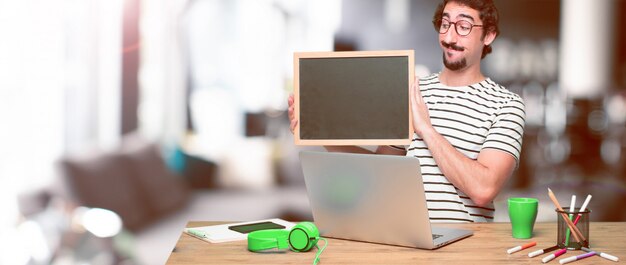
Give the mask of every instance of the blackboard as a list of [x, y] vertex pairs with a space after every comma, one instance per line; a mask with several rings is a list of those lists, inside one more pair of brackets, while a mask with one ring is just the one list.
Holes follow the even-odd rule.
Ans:
[[409, 88], [413, 81], [414, 73], [413, 50], [405, 51], [330, 52], [310, 53], [294, 53], [294, 84], [295, 114], [298, 119], [298, 125], [294, 130], [295, 143], [299, 145], [406, 145], [410, 143], [412, 132], [409, 101]]

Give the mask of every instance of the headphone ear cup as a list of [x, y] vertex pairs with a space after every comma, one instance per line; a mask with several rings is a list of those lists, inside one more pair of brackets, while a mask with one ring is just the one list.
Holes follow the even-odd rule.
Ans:
[[293, 251], [302, 252], [307, 251], [316, 245], [319, 238], [319, 232], [317, 228], [313, 223], [309, 222], [301, 222], [292, 228], [289, 234], [289, 243]]
[[302, 222], [308, 229], [309, 235], [310, 237], [319, 238], [320, 236], [319, 230], [318, 229], [315, 225], [314, 223], [310, 222]]
[[285, 249], [289, 248], [288, 238], [290, 232], [286, 230], [282, 229], [270, 229], [266, 230], [262, 230], [256, 231], [249, 233], [247, 237], [248, 241], [248, 250], [255, 252], [276, 248], [281, 249]]

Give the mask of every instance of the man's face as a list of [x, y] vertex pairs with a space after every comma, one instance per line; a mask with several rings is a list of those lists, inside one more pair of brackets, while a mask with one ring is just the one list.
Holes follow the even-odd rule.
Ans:
[[[483, 27], [472, 27], [471, 31], [468, 35], [464, 36], [459, 35], [455, 28], [457, 24], [450, 24], [450, 27], [445, 34], [439, 34], [439, 38], [440, 46], [443, 51], [443, 59], [445, 67], [453, 71], [465, 69], [469, 66], [479, 63], [481, 59], [483, 46], [491, 43], [494, 38], [482, 38], [483, 31]], [[450, 22], [455, 23], [463, 20], [468, 22], [472, 25], [482, 25], [482, 21], [480, 20], [478, 11], [463, 5], [460, 5], [454, 2], [449, 2], [444, 9], [442, 18]]]

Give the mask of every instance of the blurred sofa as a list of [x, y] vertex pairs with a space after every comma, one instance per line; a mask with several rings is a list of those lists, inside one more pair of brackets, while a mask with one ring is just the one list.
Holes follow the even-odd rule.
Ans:
[[188, 221], [243, 221], [278, 217], [289, 220], [311, 219], [305, 187], [301, 185], [278, 186], [260, 190], [238, 189], [223, 189], [215, 178], [220, 168], [215, 164], [202, 158], [179, 152], [177, 172], [172, 171], [161, 154], [162, 149], [159, 145], [134, 138], [125, 140], [119, 149], [105, 152], [93, 152], [64, 158], [59, 164], [63, 183], [63, 196], [75, 205], [108, 209], [116, 213], [121, 217], [124, 228], [132, 234], [132, 261], [137, 264], [164, 264]]
[[159, 149], [153, 144], [134, 144], [132, 145], [124, 145], [122, 149], [109, 152], [93, 153], [78, 157], [66, 158], [61, 161], [61, 169], [67, 189], [67, 198], [82, 206], [108, 209], [118, 214], [123, 221], [124, 227], [132, 231], [139, 231], [146, 226], [179, 209], [187, 203], [190, 197], [189, 189], [182, 180], [180, 176], [169, 170], [161, 157]]

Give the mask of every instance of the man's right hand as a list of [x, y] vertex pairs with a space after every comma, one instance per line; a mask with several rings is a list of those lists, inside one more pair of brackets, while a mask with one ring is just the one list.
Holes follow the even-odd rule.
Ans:
[[295, 117], [294, 110], [294, 95], [292, 94], [290, 94], [288, 100], [288, 114], [290, 122], [290, 130], [292, 133], [293, 135], [296, 126], [298, 122], [297, 118]]

